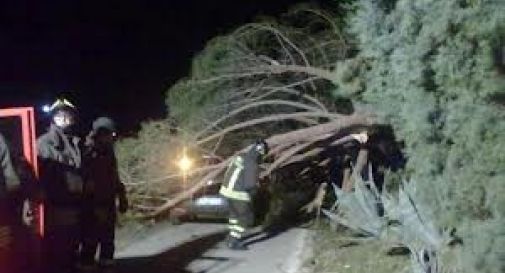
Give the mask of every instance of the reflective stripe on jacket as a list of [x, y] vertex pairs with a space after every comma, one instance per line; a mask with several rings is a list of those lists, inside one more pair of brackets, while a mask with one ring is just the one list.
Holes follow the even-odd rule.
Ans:
[[242, 188], [244, 187], [238, 187], [237, 181], [240, 184], [243, 179], [244, 167], [244, 158], [241, 156], [236, 156], [231, 162], [225, 174], [224, 178], [224, 182], [221, 187], [220, 194], [228, 198], [237, 200], [246, 201], [250, 201], [251, 197], [249, 193]]
[[220, 192], [224, 196], [231, 199], [246, 201], [251, 201], [251, 196], [256, 190], [259, 177], [259, 170], [258, 161], [260, 157], [255, 149], [251, 148], [248, 152], [237, 156], [233, 159], [225, 174], [224, 180]]

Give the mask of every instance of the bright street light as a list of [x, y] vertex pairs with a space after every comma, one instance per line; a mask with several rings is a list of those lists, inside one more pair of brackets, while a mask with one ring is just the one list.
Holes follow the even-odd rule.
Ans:
[[192, 162], [190, 158], [189, 158], [184, 154], [182, 158], [180, 159], [178, 163], [178, 167], [184, 172], [186, 172], [191, 168], [192, 164]]
[[[183, 150], [182, 156], [177, 163], [178, 166], [182, 173], [183, 182], [183, 186], [184, 190], [186, 190], [188, 185], [187, 184], [187, 173], [192, 166], [193, 163], [191, 159], [187, 156], [186, 151], [186, 147], [184, 147]], [[191, 198], [192, 200], [192, 195]]]

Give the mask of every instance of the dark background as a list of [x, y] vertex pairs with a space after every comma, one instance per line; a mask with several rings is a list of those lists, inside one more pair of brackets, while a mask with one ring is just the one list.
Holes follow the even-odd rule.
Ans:
[[[136, 130], [142, 120], [164, 117], [165, 111], [164, 93], [173, 82], [187, 74], [192, 57], [203, 48], [207, 40], [219, 34], [223, 34], [244, 23], [249, 22], [259, 15], [279, 15], [296, 3], [308, 1], [282, 0], [190, 0], [178, 1], [174, 0], [154, 1], [145, 0], [133, 1], [93, 1], [54, 0], [50, 1], [18, 1], [3, 1], [0, 5], [0, 107], [29, 106], [40, 107], [53, 101], [57, 95], [64, 93], [78, 105], [84, 123], [89, 124], [90, 120], [100, 115], [109, 115], [118, 120], [123, 133], [130, 133]], [[39, 112], [39, 120], [44, 116]]]

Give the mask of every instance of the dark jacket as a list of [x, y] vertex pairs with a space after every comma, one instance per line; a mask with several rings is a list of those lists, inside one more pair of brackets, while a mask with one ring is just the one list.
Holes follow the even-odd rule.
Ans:
[[85, 156], [84, 156], [86, 168], [85, 175], [86, 182], [85, 184], [86, 200], [97, 206], [114, 207], [116, 199], [118, 198], [123, 201], [126, 199], [125, 187], [123, 183], [121, 182], [118, 170], [117, 161], [112, 145], [100, 145], [88, 140], [87, 142]]
[[256, 191], [259, 177], [259, 168], [258, 163], [260, 156], [252, 147], [248, 152], [235, 157], [230, 164], [225, 174], [223, 184], [221, 188], [220, 193], [227, 198], [245, 201], [251, 201], [251, 196]]
[[82, 169], [82, 160], [80, 138], [65, 133], [54, 125], [51, 125], [49, 131], [37, 139], [40, 168], [40, 178], [42, 189], [45, 195], [46, 203], [51, 206], [62, 207], [67, 207], [78, 206], [82, 200], [84, 184]]
[[4, 138], [0, 133], [0, 224], [9, 222], [11, 220], [13, 212], [14, 212], [12, 206], [15, 197], [20, 189], [21, 185], [18, 175], [17, 175], [11, 158], [10, 151]]
[[21, 184], [18, 176], [13, 165], [11, 155], [4, 137], [0, 133], [0, 200], [8, 196], [8, 193], [18, 190], [20, 188]]

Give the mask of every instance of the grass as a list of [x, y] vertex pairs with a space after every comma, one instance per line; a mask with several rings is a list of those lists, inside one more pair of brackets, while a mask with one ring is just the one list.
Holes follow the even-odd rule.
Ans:
[[388, 254], [389, 249], [384, 246], [379, 240], [366, 240], [355, 237], [350, 233], [342, 229], [334, 230], [328, 225], [322, 224], [315, 232], [310, 245], [312, 248], [312, 254], [306, 263], [306, 267], [304, 271], [318, 273], [395, 273], [408, 272], [410, 263], [409, 256], [402, 253], [395, 255]]

